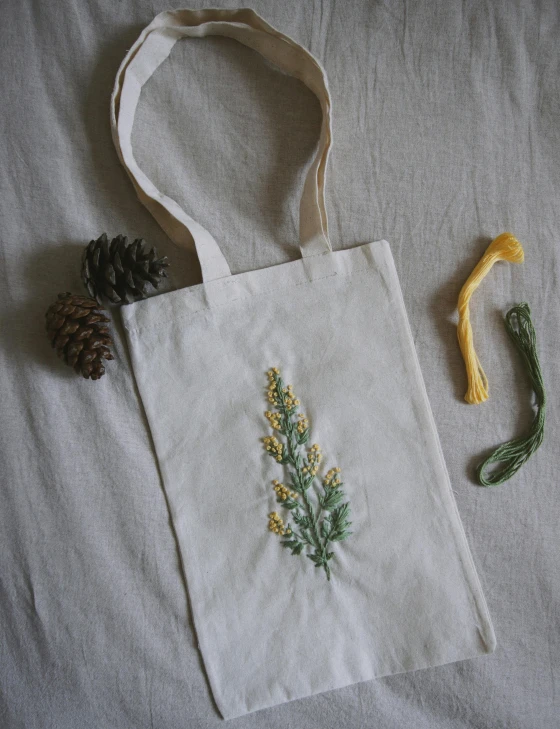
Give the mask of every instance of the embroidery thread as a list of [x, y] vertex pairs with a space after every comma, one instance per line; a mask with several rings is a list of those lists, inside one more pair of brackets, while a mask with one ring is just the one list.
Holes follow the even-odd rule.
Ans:
[[[307, 549], [306, 556], [319, 568], [323, 568], [329, 581], [331, 576], [330, 560], [334, 557], [334, 552], [328, 550], [329, 545], [346, 539], [351, 535], [350, 509], [349, 502], [342, 503], [345, 497], [340, 468], [336, 467], [330, 469], [321, 482], [322, 489], [311, 488], [315, 481], [323, 458], [320, 446], [316, 443], [309, 448], [305, 447], [310, 437], [309, 420], [299, 410], [300, 402], [294, 394], [292, 385], [285, 385], [277, 368], [273, 368], [267, 372], [269, 383], [267, 394], [269, 403], [275, 407], [275, 411], [266, 411], [265, 416], [273, 430], [277, 431], [287, 439], [284, 445], [275, 435], [264, 437], [264, 445], [267, 452], [279, 464], [287, 467], [291, 489], [275, 479], [272, 483], [278, 504], [292, 512], [293, 520], [299, 529], [293, 528], [274, 511], [268, 515], [268, 529], [286, 539], [280, 543], [291, 550], [292, 555], [299, 555]], [[310, 493], [318, 504], [316, 510], [310, 497]]]

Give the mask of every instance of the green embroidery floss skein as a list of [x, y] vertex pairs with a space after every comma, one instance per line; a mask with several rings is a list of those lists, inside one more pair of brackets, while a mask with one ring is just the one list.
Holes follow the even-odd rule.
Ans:
[[[527, 303], [522, 303], [515, 306], [507, 312], [505, 319], [506, 331], [520, 353], [529, 375], [536, 398], [537, 411], [527, 434], [507, 442], [498, 447], [477, 469], [477, 474], [480, 485], [487, 487], [500, 485], [510, 479], [542, 444], [544, 433], [546, 402], [545, 390], [536, 345], [536, 335], [530, 315], [530, 309]], [[499, 468], [486, 476], [485, 472], [488, 466], [496, 463], [504, 464]]]

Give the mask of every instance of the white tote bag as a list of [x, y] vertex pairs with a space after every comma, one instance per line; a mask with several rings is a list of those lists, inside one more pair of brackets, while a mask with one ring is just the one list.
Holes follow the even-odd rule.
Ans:
[[[119, 70], [112, 99], [112, 124], [115, 146], [141, 200], [177, 245], [196, 245], [204, 283], [121, 308], [138, 387], [147, 413], [181, 554], [200, 649], [216, 704], [226, 718], [377, 677], [453, 662], [494, 651], [494, 631], [451, 490], [412, 339], [388, 242], [382, 241], [333, 252], [328, 237], [324, 194], [325, 172], [330, 144], [330, 98], [324, 71], [312, 55], [249, 10], [181, 10], [159, 14], [133, 45]], [[134, 115], [143, 86], [180, 38], [212, 35], [228, 36], [254, 49], [285, 72], [302, 80], [320, 100], [323, 117], [318, 151], [304, 183], [300, 221], [301, 260], [233, 276], [216, 241], [172, 200], [158, 191], [136, 164], [131, 144]]]

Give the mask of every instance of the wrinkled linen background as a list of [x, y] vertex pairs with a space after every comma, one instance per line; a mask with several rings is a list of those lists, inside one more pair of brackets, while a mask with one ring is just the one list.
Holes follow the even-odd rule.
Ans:
[[[252, 6], [270, 22], [311, 50], [326, 67], [333, 99], [334, 147], [328, 172], [327, 199], [334, 248], [386, 238], [391, 244], [422, 369], [458, 504], [498, 637], [498, 651], [489, 657], [360, 684], [230, 721], [241, 729], [325, 729], [475, 727], [559, 727], [560, 624], [558, 383], [560, 194], [560, 10], [556, 2], [310, 2], [255, 0]], [[82, 246], [102, 232], [144, 237], [172, 259], [172, 288], [199, 282], [200, 273], [192, 252], [176, 250], [139, 202], [113, 148], [109, 130], [109, 97], [118, 65], [144, 26], [168, 4], [160, 1], [47, 2], [4, 0], [1, 7], [0, 288], [1, 303], [0, 724], [6, 728], [220, 727], [199, 655], [177, 548], [147, 426], [131, 371], [118, 313], [113, 311], [116, 358], [100, 383], [81, 381], [52, 354], [43, 330], [44, 311], [60, 290], [81, 291], [79, 265]], [[141, 167], [161, 190], [174, 197], [221, 242], [234, 273], [295, 259], [299, 192], [317, 138], [320, 118], [317, 100], [298, 82], [279, 73], [245, 47], [223, 38], [179, 42], [144, 90], [135, 125], [135, 151]], [[526, 299], [532, 307], [549, 399], [545, 446], [508, 485], [488, 491], [475, 486], [472, 473], [481, 455], [526, 427], [531, 417], [527, 380], [503, 328], [502, 316], [510, 305]], [[456, 341], [455, 308], [459, 288], [492, 237], [509, 228], [523, 242], [527, 256], [523, 265], [498, 264], [475, 296], [472, 308], [476, 346], [490, 381], [491, 399], [478, 408], [462, 402], [467, 378]], [[291, 648], [288, 633], [271, 662]]]

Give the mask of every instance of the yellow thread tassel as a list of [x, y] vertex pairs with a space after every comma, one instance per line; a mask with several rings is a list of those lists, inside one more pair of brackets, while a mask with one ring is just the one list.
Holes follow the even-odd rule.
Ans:
[[468, 388], [464, 399], [471, 404], [480, 404], [488, 399], [488, 381], [474, 348], [472, 327], [470, 321], [469, 302], [474, 292], [495, 263], [500, 260], [509, 261], [515, 263], [522, 263], [524, 259], [524, 252], [520, 243], [511, 233], [505, 232], [493, 240], [465, 283], [460, 292], [458, 302], [459, 320], [457, 333], [462, 354], [465, 362], [468, 380]]

